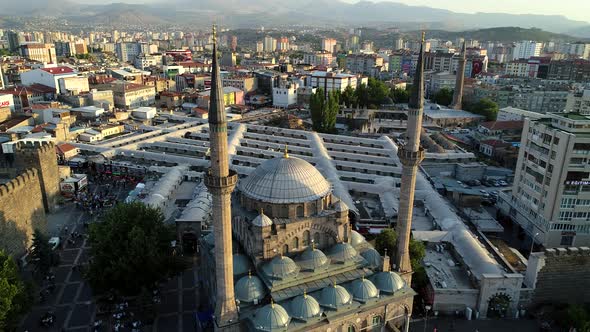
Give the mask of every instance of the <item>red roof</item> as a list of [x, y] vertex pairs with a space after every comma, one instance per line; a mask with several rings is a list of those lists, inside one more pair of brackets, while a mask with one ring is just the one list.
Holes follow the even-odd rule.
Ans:
[[67, 143], [63, 143], [56, 146], [57, 152], [63, 154], [76, 149], [76, 147], [72, 145]]
[[55, 93], [56, 91], [56, 89], [52, 87], [41, 84], [36, 83], [34, 84], [33, 84], [28, 87], [31, 91], [39, 93]]
[[72, 68], [64, 66], [58, 66], [60, 67], [45, 68], [41, 68], [41, 70], [54, 75], [63, 74], [74, 73], [74, 71]]
[[193, 113], [202, 115], [204, 114], [208, 114], [208, 111], [198, 107], [195, 107], [192, 109]]
[[524, 121], [488, 121], [490, 122], [485, 122], [480, 125], [492, 131], [495, 130], [509, 130], [522, 129], [523, 127]]

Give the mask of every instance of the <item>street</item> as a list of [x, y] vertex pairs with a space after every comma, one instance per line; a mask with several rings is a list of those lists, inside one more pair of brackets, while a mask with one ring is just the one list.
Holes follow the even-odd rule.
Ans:
[[[71, 332], [91, 331], [94, 322], [99, 320], [103, 322], [97, 331], [110, 331], [114, 329], [106, 326], [117, 323], [110, 312], [99, 312], [96, 298], [89, 284], [83, 279], [78, 267], [88, 263], [90, 248], [87, 243], [85, 222], [93, 223], [99, 220], [96, 214], [92, 215], [78, 207], [72, 202], [68, 202], [56, 213], [49, 216], [50, 227], [49, 231], [52, 236], [60, 235], [62, 239], [62, 248], [57, 250], [60, 256], [60, 264], [52, 269], [54, 279], [51, 281], [45, 280], [39, 286], [39, 291], [44, 291], [45, 300], [35, 304], [27, 316], [23, 319], [20, 331], [66, 331]], [[154, 306], [156, 311], [154, 316], [153, 326], [149, 331], [195, 331], [195, 314], [197, 306], [198, 293], [197, 284], [197, 267], [195, 263], [190, 268], [177, 277], [171, 279], [161, 284], [159, 288], [159, 294], [160, 302]], [[111, 186], [110, 192], [116, 195], [117, 201], [122, 202], [131, 188], [120, 186]], [[50, 327], [40, 327], [40, 318], [48, 312], [52, 312], [56, 319]], [[94, 193], [105, 192], [106, 188], [104, 185], [90, 185], [89, 192]], [[124, 310], [125, 317], [133, 317], [135, 313], [130, 310]], [[127, 326], [118, 331], [132, 331]], [[74, 232], [80, 235], [76, 237], [70, 236]]]

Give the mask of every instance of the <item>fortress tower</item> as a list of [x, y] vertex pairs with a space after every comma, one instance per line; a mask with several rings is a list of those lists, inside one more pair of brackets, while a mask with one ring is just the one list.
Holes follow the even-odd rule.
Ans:
[[415, 185], [418, 166], [424, 158], [424, 150], [420, 145], [420, 135], [422, 124], [424, 93], [424, 39], [425, 35], [423, 32], [422, 37], [422, 43], [418, 60], [416, 72], [414, 77], [413, 90], [410, 98], [408, 116], [407, 143], [398, 150], [398, 155], [402, 164], [402, 171], [397, 228], [398, 238], [396, 260], [395, 259], [396, 267], [408, 285], [411, 285], [411, 274], [412, 270], [410, 261], [409, 250], [410, 237], [414, 198]]
[[19, 174], [28, 169], [33, 168], [37, 169], [40, 181], [43, 200], [43, 204], [45, 208], [46, 212], [52, 212], [56, 204], [56, 200], [59, 196], [60, 192], [59, 185], [60, 180], [54, 143], [49, 142], [18, 142], [15, 146], [14, 166]]

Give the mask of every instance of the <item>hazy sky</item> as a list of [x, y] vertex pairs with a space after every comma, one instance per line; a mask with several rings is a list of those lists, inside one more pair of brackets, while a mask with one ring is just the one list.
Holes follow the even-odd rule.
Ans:
[[[490, 1], [458, 0], [396, 0], [394, 1], [411, 5], [419, 5], [437, 8], [442, 8], [457, 12], [464, 12], [468, 13], [479, 12], [496, 12], [520, 14], [554, 14], [563, 15], [572, 19], [590, 22], [590, 0], [494, 0]], [[351, 3], [358, 2], [358, 0], [342, 0]], [[373, 1], [388, 1], [386, 0], [370, 0]]]

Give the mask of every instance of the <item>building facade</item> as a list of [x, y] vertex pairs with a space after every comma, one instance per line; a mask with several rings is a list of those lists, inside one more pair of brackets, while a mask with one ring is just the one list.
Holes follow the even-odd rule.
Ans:
[[498, 204], [503, 212], [522, 228], [526, 234], [545, 247], [557, 247], [586, 246], [590, 244], [590, 169], [587, 156], [590, 152], [590, 139], [588, 135], [590, 126], [590, 118], [576, 113], [564, 113], [562, 114], [550, 114], [550, 118], [535, 120], [525, 119], [514, 184], [512, 192], [508, 194], [500, 194]]

